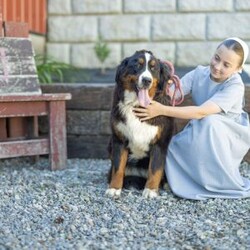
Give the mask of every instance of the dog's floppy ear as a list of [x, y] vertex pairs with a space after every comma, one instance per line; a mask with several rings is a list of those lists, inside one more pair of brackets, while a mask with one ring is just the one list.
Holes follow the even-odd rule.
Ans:
[[168, 82], [168, 81], [171, 77], [171, 70], [167, 64], [159, 60], [160, 64], [160, 79], [159, 86], [160, 90], [163, 90]]
[[116, 70], [116, 77], [115, 75], [116, 86], [114, 94], [114, 102], [118, 102], [118, 100], [123, 99], [123, 81], [125, 80], [121, 79], [124, 77], [124, 73], [126, 68], [128, 64], [129, 58], [125, 58], [118, 66]]
[[124, 70], [128, 63], [128, 58], [125, 58], [120, 64], [117, 68], [116, 73], [115, 79], [116, 83], [122, 82], [121, 81], [121, 75], [123, 71], [124, 73]]

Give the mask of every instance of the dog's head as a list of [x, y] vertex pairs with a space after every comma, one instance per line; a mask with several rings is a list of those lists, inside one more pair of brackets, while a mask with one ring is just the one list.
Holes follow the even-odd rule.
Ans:
[[157, 93], [161, 92], [165, 89], [167, 82], [170, 78], [170, 70], [167, 65], [163, 63], [152, 54], [152, 52], [144, 50], [136, 51], [132, 56], [125, 58], [117, 68], [116, 77], [116, 81], [119, 95], [122, 100], [124, 91], [132, 92], [136, 93], [140, 106], [147, 106]]

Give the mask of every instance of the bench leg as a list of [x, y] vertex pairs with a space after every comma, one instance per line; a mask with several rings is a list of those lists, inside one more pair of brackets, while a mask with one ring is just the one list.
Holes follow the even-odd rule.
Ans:
[[53, 101], [49, 102], [49, 104], [50, 108], [49, 109], [49, 126], [50, 148], [50, 158], [51, 170], [58, 170], [66, 168], [67, 158], [67, 154], [66, 133], [66, 118], [65, 101]]
[[[30, 139], [35, 139], [39, 137], [39, 131], [38, 120], [38, 116], [34, 116], [30, 117], [26, 117], [27, 123], [27, 138]], [[31, 157], [31, 161], [34, 165], [35, 164], [39, 161], [39, 155], [36, 155]]]
[[0, 118], [0, 141], [3, 140], [7, 139], [7, 131], [6, 118]]

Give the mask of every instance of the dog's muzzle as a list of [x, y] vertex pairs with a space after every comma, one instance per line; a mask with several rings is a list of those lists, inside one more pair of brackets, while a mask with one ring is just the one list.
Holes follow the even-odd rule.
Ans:
[[142, 87], [145, 88], [149, 88], [152, 82], [152, 79], [148, 77], [142, 77]]

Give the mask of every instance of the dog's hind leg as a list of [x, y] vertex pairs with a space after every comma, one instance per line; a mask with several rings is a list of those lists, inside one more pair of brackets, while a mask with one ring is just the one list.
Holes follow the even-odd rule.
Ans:
[[123, 184], [124, 177], [128, 156], [128, 149], [125, 148], [124, 145], [116, 143], [116, 144], [112, 145], [115, 147], [112, 149], [111, 158], [112, 165], [111, 170], [111, 177], [109, 185], [109, 187], [106, 191], [106, 195], [110, 196], [111, 197], [118, 197], [121, 195], [121, 191]]
[[158, 192], [160, 184], [164, 175], [165, 158], [166, 156], [162, 149], [157, 145], [155, 145], [152, 150], [151, 152], [148, 171], [148, 176], [146, 184], [142, 195], [146, 198], [153, 198], [158, 196]]

